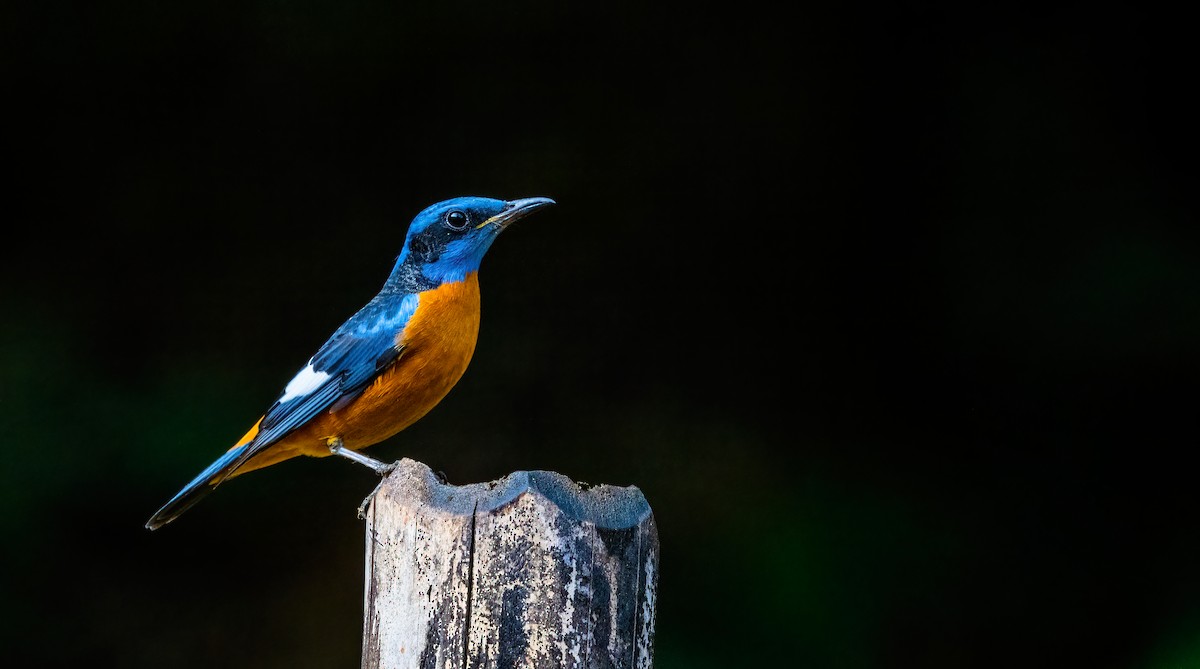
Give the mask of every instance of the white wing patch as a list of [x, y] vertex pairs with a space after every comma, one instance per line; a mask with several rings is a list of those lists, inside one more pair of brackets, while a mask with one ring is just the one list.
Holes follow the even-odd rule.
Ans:
[[278, 401], [284, 403], [309, 394], [321, 386], [331, 376], [327, 373], [315, 371], [311, 363], [294, 377], [286, 386], [284, 394]]

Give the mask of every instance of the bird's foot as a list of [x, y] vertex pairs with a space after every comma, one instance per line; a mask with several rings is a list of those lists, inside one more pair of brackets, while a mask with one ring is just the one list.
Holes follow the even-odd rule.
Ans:
[[367, 510], [370, 506], [384, 483], [382, 480], [371, 493], [362, 501], [357, 510], [357, 516], [359, 520], [365, 520], [367, 516]]

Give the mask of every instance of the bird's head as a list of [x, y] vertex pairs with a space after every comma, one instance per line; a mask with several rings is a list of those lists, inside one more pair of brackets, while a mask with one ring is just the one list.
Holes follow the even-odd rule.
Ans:
[[542, 196], [508, 201], [481, 197], [459, 197], [432, 205], [419, 213], [410, 224], [403, 248], [388, 283], [409, 292], [429, 288], [446, 282], [462, 280], [466, 275], [479, 269], [482, 259], [494, 240], [506, 227], [536, 210], [555, 202]]

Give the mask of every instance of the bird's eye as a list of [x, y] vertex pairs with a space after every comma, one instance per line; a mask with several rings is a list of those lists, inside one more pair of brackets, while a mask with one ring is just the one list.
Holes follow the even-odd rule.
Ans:
[[445, 220], [447, 226], [454, 230], [462, 230], [467, 226], [469, 221], [467, 216], [463, 211], [455, 210], [448, 213]]

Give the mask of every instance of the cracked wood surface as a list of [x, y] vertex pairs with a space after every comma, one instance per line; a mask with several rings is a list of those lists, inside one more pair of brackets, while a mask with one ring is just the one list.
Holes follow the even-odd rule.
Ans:
[[657, 531], [649, 505], [637, 487], [596, 486], [584, 488], [559, 473], [521, 470], [494, 482], [457, 486], [442, 483], [426, 465], [404, 458], [378, 488], [368, 508], [363, 669], [479, 669], [488, 668], [651, 669], [659, 555]]

